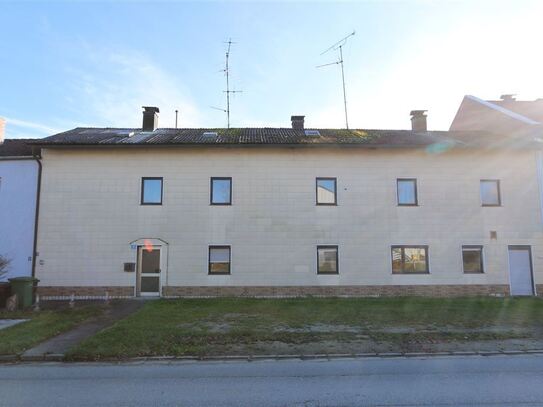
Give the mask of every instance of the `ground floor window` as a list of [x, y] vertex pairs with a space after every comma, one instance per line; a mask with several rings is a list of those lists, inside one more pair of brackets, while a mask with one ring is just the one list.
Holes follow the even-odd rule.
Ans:
[[231, 250], [230, 246], [209, 246], [209, 250], [208, 271], [209, 274], [230, 274], [231, 268]]
[[483, 254], [483, 246], [472, 246], [466, 245], [462, 247], [462, 251], [463, 269], [464, 273], [484, 273]]
[[317, 274], [338, 274], [338, 246], [317, 246]]
[[392, 258], [392, 272], [395, 274], [420, 274], [429, 273], [428, 246], [392, 246], [391, 250]]

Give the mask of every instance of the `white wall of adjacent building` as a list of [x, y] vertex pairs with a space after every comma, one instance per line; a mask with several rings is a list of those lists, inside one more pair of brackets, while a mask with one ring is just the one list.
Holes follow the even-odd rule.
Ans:
[[[37, 275], [43, 286], [134, 286], [136, 274], [123, 272], [123, 263], [136, 261], [136, 250], [129, 244], [139, 239], [160, 239], [168, 243], [168, 257], [162, 269], [162, 285], [175, 286], [391, 285], [436, 284], [509, 284], [508, 265], [508, 245], [528, 245], [532, 248], [535, 283], [543, 284], [543, 230], [537, 176], [537, 157], [535, 151], [455, 150], [439, 154], [407, 149], [315, 148], [202, 148], [155, 148], [69, 149], [44, 149]], [[430, 274], [425, 275], [398, 275], [391, 272], [391, 245], [429, 245]], [[231, 275], [208, 275], [208, 245], [231, 245]], [[316, 275], [316, 245], [339, 245], [339, 275]], [[485, 274], [463, 274], [461, 245], [484, 245]], [[210, 177], [232, 177], [232, 206], [210, 206]], [[163, 177], [163, 204], [159, 206], [141, 206], [141, 177]], [[337, 177], [337, 206], [316, 206], [315, 177]], [[397, 178], [417, 178], [418, 206], [397, 206], [396, 183]], [[481, 179], [500, 179], [502, 207], [482, 207], [479, 185]], [[10, 241], [2, 229], [2, 242]], [[497, 231], [497, 239], [491, 239], [490, 231]]]
[[11, 260], [7, 276], [0, 277], [0, 281], [4, 281], [8, 278], [31, 275], [34, 237], [34, 228], [38, 167], [36, 161], [29, 159], [23, 160], [0, 160], [0, 254]]

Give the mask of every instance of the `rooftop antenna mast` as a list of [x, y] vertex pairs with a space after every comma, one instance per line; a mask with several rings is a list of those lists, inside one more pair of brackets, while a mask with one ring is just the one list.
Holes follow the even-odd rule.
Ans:
[[222, 111], [227, 114], [227, 128], [230, 128], [230, 95], [243, 92], [240, 90], [230, 90], [229, 80], [230, 74], [229, 61], [231, 45], [236, 43], [230, 39], [224, 43], [228, 44], [226, 53], [225, 64], [225, 68], [221, 71], [225, 73], [226, 79], [226, 90], [222, 92], [226, 93], [226, 109], [222, 108], [212, 107], [214, 109]]
[[355, 35], [354, 29], [353, 32], [343, 38], [335, 43], [320, 54], [323, 55], [333, 50], [339, 50], [339, 58], [337, 61], [317, 66], [319, 68], [328, 66], [333, 65], [340, 65], [341, 69], [343, 90], [344, 104], [345, 120], [346, 128], [349, 129], [348, 122], [347, 104], [346, 93], [345, 77], [344, 72], [344, 61], [343, 56], [342, 49], [345, 44], [350, 37]]

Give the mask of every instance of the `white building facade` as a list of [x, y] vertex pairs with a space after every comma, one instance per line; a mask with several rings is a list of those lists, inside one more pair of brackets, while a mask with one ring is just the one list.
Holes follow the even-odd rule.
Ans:
[[[543, 292], [543, 233], [537, 173], [537, 150], [526, 146], [519, 148], [501, 141], [499, 149], [466, 132], [462, 142], [446, 132], [382, 132], [329, 130], [310, 136], [300, 129], [266, 129], [264, 145], [262, 129], [237, 129], [215, 133], [192, 129], [149, 130], [76, 129], [42, 142], [43, 168], [36, 277], [40, 279], [39, 292], [46, 297], [81, 296], [288, 296], [321, 295], [369, 296], [380, 295], [536, 295]], [[469, 145], [471, 136], [478, 142]]]

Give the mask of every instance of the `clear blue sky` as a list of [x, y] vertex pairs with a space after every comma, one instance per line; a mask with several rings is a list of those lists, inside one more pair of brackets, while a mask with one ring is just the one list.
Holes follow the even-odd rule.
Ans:
[[225, 125], [225, 115], [209, 106], [224, 106], [224, 41], [230, 37], [236, 42], [231, 53], [232, 84], [243, 92], [232, 101], [232, 126], [290, 126], [290, 114], [305, 114], [307, 126], [338, 127], [344, 126], [340, 70], [335, 66], [316, 70], [316, 65], [334, 61], [337, 54], [319, 55], [324, 49], [354, 29], [357, 33], [345, 46], [347, 89], [351, 127], [372, 128], [408, 128], [410, 109], [428, 109], [430, 129], [447, 129], [464, 94], [472, 94], [485, 98], [497, 98], [503, 93], [517, 93], [520, 98], [543, 97], [542, 1], [481, 2], [407, 1], [263, 3], [259, 2], [54, 2], [0, 2], [0, 116], [8, 119], [6, 137], [40, 137], [79, 126], [141, 127], [141, 105], [157, 105], [161, 110], [160, 127], [174, 127], [174, 109], [180, 109], [180, 127], [221, 127]]

